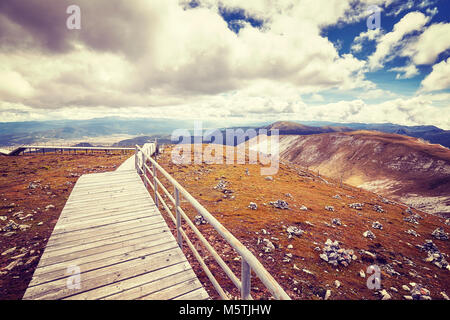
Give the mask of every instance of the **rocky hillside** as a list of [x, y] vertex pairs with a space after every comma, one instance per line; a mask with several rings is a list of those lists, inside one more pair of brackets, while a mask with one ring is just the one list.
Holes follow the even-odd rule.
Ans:
[[[280, 154], [281, 158], [319, 173], [342, 181], [346, 183], [392, 197], [424, 211], [434, 213], [450, 214], [450, 150], [444, 147], [427, 143], [419, 139], [395, 134], [389, 134], [373, 131], [355, 131], [351, 132], [330, 133], [304, 136], [298, 135], [280, 136]], [[254, 138], [250, 143], [256, 149], [258, 143]]]
[[[166, 148], [157, 161], [229, 230], [248, 247], [293, 299], [446, 299], [450, 289], [450, 268], [447, 263], [450, 250], [448, 236], [450, 220], [420, 212], [368, 191], [355, 188], [328, 177], [319, 177], [314, 173], [292, 163], [281, 163], [278, 173], [272, 176], [260, 176], [261, 164], [218, 164], [176, 165], [171, 161], [170, 149]], [[204, 222], [195, 210], [183, 202], [182, 206], [211, 244], [238, 276], [241, 266], [240, 257], [218, 234], [210, 225]], [[205, 258], [212, 272], [230, 295], [236, 297], [239, 293], [211, 258]], [[377, 290], [369, 289], [366, 284], [370, 276], [367, 268], [372, 265], [379, 266], [381, 273], [381, 287]], [[209, 284], [209, 293], [215, 298], [214, 291], [189, 250], [184, 251], [203, 284]], [[252, 293], [255, 299], [271, 297], [260, 282], [252, 277]], [[211, 256], [198, 240], [195, 245], [205, 257]], [[174, 227], [169, 218], [165, 216], [174, 233]]]

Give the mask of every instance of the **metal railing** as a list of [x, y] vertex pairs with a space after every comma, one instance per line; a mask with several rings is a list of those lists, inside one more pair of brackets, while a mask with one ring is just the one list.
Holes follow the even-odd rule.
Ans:
[[[252, 253], [236, 238], [213, 216], [190, 194], [168, 173], [151, 157], [156, 149], [156, 143], [144, 144], [143, 148], [136, 146], [135, 153], [135, 163], [137, 172], [143, 176], [144, 183], [146, 187], [150, 186], [154, 192], [153, 196], [157, 207], [161, 205], [166, 211], [176, 227], [176, 236], [178, 244], [182, 249], [184, 239], [187, 245], [192, 252], [219, 295], [223, 299], [228, 300], [229, 298], [224, 291], [198, 252], [182, 227], [182, 219], [184, 219], [188, 225], [235, 286], [240, 290], [241, 299], [247, 300], [252, 299], [251, 292], [251, 272], [252, 270], [270, 292], [277, 299], [290, 300], [290, 298], [282, 288]], [[228, 243], [241, 257], [241, 279], [238, 278], [214, 249], [187, 215], [180, 205], [181, 197], [183, 197]], [[158, 178], [158, 172], [162, 174], [174, 188], [174, 196], [172, 196]], [[175, 217], [159, 192], [160, 189], [175, 206]], [[147, 161], [151, 165], [151, 169], [147, 164]], [[151, 175], [151, 180], [147, 175]]]

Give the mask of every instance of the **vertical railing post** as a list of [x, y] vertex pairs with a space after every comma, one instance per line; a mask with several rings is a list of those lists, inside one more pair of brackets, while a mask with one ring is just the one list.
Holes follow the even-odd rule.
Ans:
[[174, 186], [175, 199], [176, 209], [175, 207], [176, 215], [176, 221], [177, 237], [177, 241], [180, 248], [182, 247], [182, 243], [181, 226], [181, 216], [179, 210], [180, 203], [179, 192], [177, 188], [175, 187]]
[[158, 189], [157, 178], [157, 173], [155, 164], [153, 164], [153, 172], [154, 194], [155, 204], [158, 209], [158, 200], [157, 193]]
[[244, 300], [248, 300], [252, 297], [250, 295], [251, 285], [251, 269], [249, 265], [244, 258], [244, 257], [241, 256], [241, 299]]
[[138, 148], [139, 147], [135, 146], [135, 168], [139, 175], [138, 160]]

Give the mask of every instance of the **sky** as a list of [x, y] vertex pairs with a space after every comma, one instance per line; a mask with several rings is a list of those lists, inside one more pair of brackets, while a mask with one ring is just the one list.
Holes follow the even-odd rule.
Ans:
[[[132, 0], [0, 0], [0, 122], [63, 119], [87, 119], [107, 116], [218, 120], [226, 124], [285, 120], [380, 123], [388, 122], [406, 125], [433, 125], [450, 130], [450, 0], [245, 0]], [[71, 4], [80, 7], [80, 29], [67, 29], [67, 20], [74, 17], [66, 10]], [[372, 5], [379, 7], [380, 28], [369, 29], [367, 21], [373, 14]]]

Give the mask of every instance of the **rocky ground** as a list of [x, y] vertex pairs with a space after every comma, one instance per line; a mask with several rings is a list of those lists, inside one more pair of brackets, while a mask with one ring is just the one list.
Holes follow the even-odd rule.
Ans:
[[[260, 176], [260, 165], [174, 165], [170, 160], [170, 149], [157, 159], [175, 179], [179, 182], [229, 230], [252, 251], [293, 299], [447, 299], [450, 292], [450, 268], [447, 263], [450, 250], [448, 236], [450, 221], [444, 218], [428, 214], [382, 197], [376, 194], [346, 185], [332, 179], [321, 177], [292, 164], [282, 163], [277, 174], [270, 177]], [[183, 206], [202, 232], [236, 274], [240, 274], [240, 257], [209, 225], [194, 217], [198, 214], [183, 201]], [[231, 297], [238, 297], [238, 292], [201, 244], [197, 240], [196, 245], [212, 270]], [[212, 287], [190, 252], [185, 248], [185, 252], [202, 282], [206, 285], [212, 297], [217, 297]], [[252, 277], [252, 293], [255, 298], [271, 298], [263, 285]], [[369, 289], [367, 283], [377, 266], [381, 273], [380, 289]]]
[[20, 299], [25, 291], [56, 222], [75, 183], [81, 174], [111, 171], [128, 158], [129, 154], [106, 154], [101, 152], [87, 155], [81, 154], [75, 155], [61, 154], [32, 155], [13, 157], [0, 156], [0, 299]]

